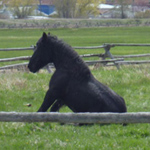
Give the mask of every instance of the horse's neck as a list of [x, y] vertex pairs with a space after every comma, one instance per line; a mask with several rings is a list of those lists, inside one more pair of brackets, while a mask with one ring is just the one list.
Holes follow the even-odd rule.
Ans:
[[53, 62], [55, 66], [56, 70], [60, 70], [60, 69], [68, 72], [70, 75], [71, 76], [79, 80], [79, 81], [82, 80], [82, 81], [84, 80], [88, 80], [90, 78], [91, 74], [91, 73], [88, 67], [76, 52], [71, 49], [67, 48], [68, 49], [62, 49], [59, 47], [55, 49], [54, 59], [53, 61], [55, 62]]
[[59, 48], [57, 50], [56, 48], [55, 55], [54, 62], [53, 62], [57, 70], [57, 68], [65, 68], [69, 69], [70, 67], [70, 70], [73, 66], [74, 64], [75, 66], [74, 61], [75, 59], [79, 57], [74, 51], [73, 53], [71, 49], [71, 53], [69, 49], [64, 49], [66, 50]]

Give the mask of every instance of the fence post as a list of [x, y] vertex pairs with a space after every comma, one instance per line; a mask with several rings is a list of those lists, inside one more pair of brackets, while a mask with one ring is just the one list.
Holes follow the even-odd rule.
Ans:
[[53, 73], [53, 71], [49, 63], [48, 65], [47, 63], [46, 68], [49, 73]]
[[[113, 55], [110, 53], [110, 49], [112, 46], [113, 45], [106, 44], [102, 45], [104, 46], [105, 52], [103, 59], [104, 61], [106, 57], [111, 57], [109, 58], [114, 59]], [[118, 71], [120, 68], [119, 64], [114, 61], [114, 65], [117, 67]]]

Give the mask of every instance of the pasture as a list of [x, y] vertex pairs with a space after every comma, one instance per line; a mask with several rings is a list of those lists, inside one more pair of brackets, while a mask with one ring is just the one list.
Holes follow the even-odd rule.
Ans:
[[[125, 126], [113, 124], [109, 125], [93, 125], [87, 126], [61, 125], [57, 123], [10, 123], [0, 122], [0, 149], [31, 150], [55, 149], [68, 150], [72, 149], [87, 150], [128, 150], [126, 149], [135, 150], [146, 150], [150, 148], [149, 144], [150, 142], [150, 124], [129, 124]], [[56, 35], [63, 40], [73, 46], [97, 46], [106, 43], [150, 43], [150, 27], [126, 27], [128, 28], [121, 27], [117, 28], [113, 27], [107, 28], [93, 28], [71, 29], [10, 29], [12, 30], [4, 29], [0, 29], [0, 48], [19, 47], [28, 47], [35, 44], [41, 35], [43, 31], [50, 32], [54, 35]], [[47, 89], [51, 74], [48, 74], [46, 70], [42, 70], [36, 74], [25, 72], [20, 72], [13, 70], [0, 73], [0, 111], [33, 112], [37, 111], [43, 100], [43, 98]], [[150, 65], [146, 64], [147, 65], [122, 66], [120, 70], [117, 70], [116, 67], [110, 67], [102, 68], [90, 67], [94, 75], [98, 80], [111, 88], [123, 97], [127, 103], [128, 112], [150, 112], [150, 68], [149, 70]], [[149, 47], [117, 47], [111, 49], [112, 54], [136, 54], [149, 53]], [[5, 58], [17, 56], [31, 55], [33, 51], [25, 51], [23, 52], [0, 52], [0, 58]], [[101, 49], [99, 50], [78, 50], [78, 54], [92, 53], [105, 52]], [[69, 108], [63, 107], [60, 112], [69, 112]], [[26, 106], [30, 103], [31, 107]]]

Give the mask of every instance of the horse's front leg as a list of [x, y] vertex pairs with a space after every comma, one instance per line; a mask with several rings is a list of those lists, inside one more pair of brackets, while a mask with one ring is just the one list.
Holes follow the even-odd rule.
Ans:
[[53, 104], [56, 99], [56, 95], [53, 91], [49, 89], [46, 94], [43, 102], [41, 106], [38, 111], [39, 112], [46, 112], [49, 107]]
[[59, 110], [64, 104], [64, 102], [60, 99], [58, 99], [53, 105], [50, 110], [50, 112], [55, 112], [59, 111]]

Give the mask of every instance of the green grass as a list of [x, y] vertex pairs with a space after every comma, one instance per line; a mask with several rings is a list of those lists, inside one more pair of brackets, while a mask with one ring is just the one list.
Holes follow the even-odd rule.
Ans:
[[[150, 28], [148, 27], [110, 27], [108, 28], [104, 27], [102, 28], [92, 28], [66, 29], [60, 28], [62, 29], [0, 29], [0, 42], [1, 40], [0, 46], [1, 48], [16, 47], [28, 47], [35, 44], [41, 35], [43, 31], [48, 32], [49, 32], [54, 35], [56, 35], [61, 39], [62, 39], [68, 43], [73, 46], [95, 46], [100, 45], [106, 43], [149, 43], [150, 41], [149, 39], [150, 35], [149, 36]], [[128, 49], [131, 50], [130, 46]], [[132, 47], [132, 49], [136, 49], [134, 48]]]
[[[128, 126], [116, 125], [100, 125], [84, 126], [80, 127], [71, 125], [61, 125], [57, 123], [0, 123], [0, 137], [1, 149], [13, 149], [17, 150], [22, 149], [28, 150], [39, 149], [61, 149], [68, 150], [72, 149], [87, 150], [85, 149], [94, 150], [104, 149], [124, 150], [129, 149], [133, 150], [138, 149], [149, 149], [150, 135], [149, 129], [150, 125], [148, 124], [129, 124]], [[0, 110], [3, 111], [31, 112], [35, 112], [40, 106], [43, 100], [46, 91], [48, 87], [48, 83], [51, 75], [44, 71], [37, 74], [18, 72], [12, 72], [0, 73], [0, 100]], [[125, 98], [128, 110], [128, 112], [146, 112], [150, 110], [149, 92], [150, 90], [150, 74], [149, 65], [144, 65], [140, 66], [128, 67], [126, 66], [121, 68], [118, 72], [115, 67], [107, 68], [92, 69], [92, 72], [97, 79], [110, 87], [115, 91]], [[67, 107], [61, 108], [61, 112], [68, 112], [70, 111]], [[30, 108], [25, 105], [29, 103], [33, 105]]]
[[[112, 124], [110, 125], [102, 125], [82, 126], [82, 127], [70, 125], [61, 125], [58, 123], [12, 123], [0, 122], [0, 149], [5, 150], [48, 150], [46, 149], [55, 150], [111, 150], [146, 150], [150, 149], [149, 142], [150, 144], [150, 124], [130, 124], [126, 126]], [[50, 32], [73, 46], [93, 46], [100, 45], [104, 43], [150, 43], [150, 27], [132, 27], [126, 28], [120, 27], [122, 28], [105, 28], [71, 29], [16, 29], [8, 30], [6, 29], [0, 30], [0, 47], [27, 47], [36, 43], [36, 42], [41, 35], [43, 31]], [[12, 70], [0, 74], [0, 111], [4, 111], [9, 112], [9, 111], [24, 112], [36, 112], [42, 103], [45, 93], [48, 88], [48, 83], [52, 75], [47, 73], [47, 71], [40, 71], [40, 73], [34, 74], [26, 72], [20, 72]], [[120, 70], [117, 70], [116, 67], [101, 68], [90, 67], [93, 74], [98, 80], [111, 88], [123, 97], [127, 103], [128, 112], [150, 112], [150, 106], [149, 94], [150, 88], [150, 65], [131, 66], [122, 66]], [[149, 48], [138, 47], [129, 47], [125, 48], [121, 47], [116, 47], [111, 50], [112, 54], [149, 53]], [[32, 52], [27, 51], [25, 52], [0, 52], [0, 57], [2, 58], [16, 56], [31, 55]], [[79, 54], [86, 53], [96, 53], [100, 50], [78, 50]], [[63, 107], [60, 112], [70, 112], [69, 108]], [[28, 102], [33, 106], [27, 107]]]
[[[31, 45], [35, 45], [37, 41], [41, 36], [43, 32], [49, 32], [54, 35], [55, 35], [59, 36], [57, 37], [63, 40], [72, 46], [97, 46], [106, 43], [150, 43], [150, 27], [103, 27], [101, 28], [92, 28], [66, 29], [62, 28], [58, 29], [0, 29], [0, 48], [22, 47], [30, 47]], [[149, 52], [149, 47], [113, 47], [115, 48], [111, 48], [111, 53], [115, 55], [132, 54], [150, 53]], [[18, 52], [12, 51], [14, 52], [0, 52], [0, 58], [5, 58], [18, 56], [22, 56], [31, 55], [33, 51], [24, 51]], [[78, 50], [76, 51], [80, 54], [99, 53], [104, 53], [104, 49], [87, 50], [83, 49], [82, 50]], [[10, 64], [8, 63], [1, 63], [0, 66], [4, 65], [5, 64]]]

